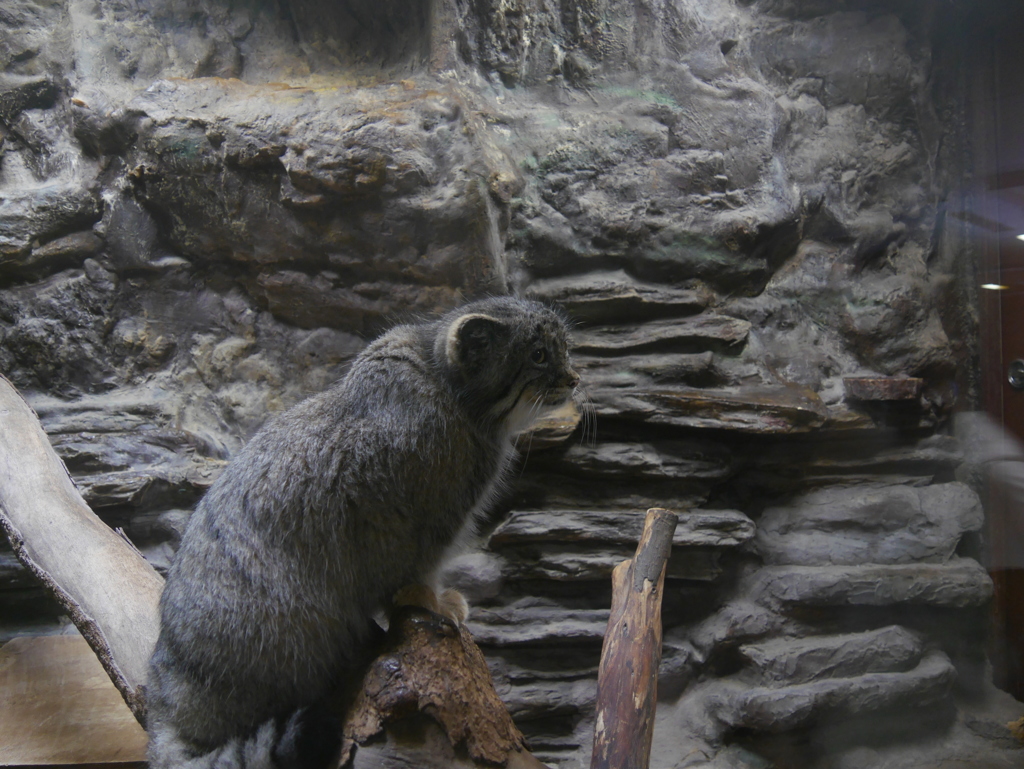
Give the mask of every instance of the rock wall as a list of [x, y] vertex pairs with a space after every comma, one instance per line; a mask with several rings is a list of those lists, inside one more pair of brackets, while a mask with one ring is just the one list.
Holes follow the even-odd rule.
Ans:
[[[575, 354], [594, 412], [568, 441], [537, 440], [479, 550], [452, 564], [451, 576], [475, 605], [470, 627], [487, 654], [503, 697], [540, 758], [567, 768], [588, 762], [596, 672], [614, 565], [633, 550], [646, 506], [671, 506], [682, 513], [665, 590], [665, 645], [653, 766], [935, 766], [941, 760], [1019, 761], [1001, 723], [1020, 714], [988, 684], [985, 631], [991, 584], [980, 563], [982, 514], [976, 493], [956, 479], [964, 458], [945, 427], [950, 411], [977, 401], [973, 250], [956, 215], [970, 159], [962, 115], [965, 67], [956, 4], [748, 0], [325, 2], [10, 0], [0, 16], [0, 370], [25, 392], [91, 506], [164, 569], [191, 508], [232, 454], [269, 415], [330, 384], [372, 336], [396, 320], [483, 294], [512, 291], [559, 303], [577, 321]], [[5, 549], [0, 556], [1, 635], [58, 631], [62, 620]]]

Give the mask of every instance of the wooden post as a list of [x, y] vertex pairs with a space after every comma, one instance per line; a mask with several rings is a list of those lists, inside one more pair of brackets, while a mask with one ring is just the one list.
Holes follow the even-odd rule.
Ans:
[[643, 532], [635, 556], [616, 567], [612, 575], [613, 593], [608, 628], [605, 635], [599, 669], [595, 730], [591, 769], [648, 769], [657, 693], [657, 678], [662, 642], [661, 606], [667, 561], [678, 516], [668, 510], [653, 508], [648, 511]]

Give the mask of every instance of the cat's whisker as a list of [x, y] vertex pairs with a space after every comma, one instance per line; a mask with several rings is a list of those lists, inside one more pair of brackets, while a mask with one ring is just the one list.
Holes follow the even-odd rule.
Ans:
[[[516, 448], [519, 449], [518, 441], [525, 435], [527, 436], [526, 448], [520, 463], [520, 471], [519, 476], [521, 478], [528, 460], [533, 440], [533, 431], [529, 430], [517, 436], [517, 444]], [[539, 396], [533, 398], [528, 410], [528, 423], [533, 425], [542, 407], [542, 398]]]
[[525, 470], [525, 468], [529, 458], [530, 451], [532, 447], [532, 431], [527, 439], [525, 451], [522, 451], [522, 457], [519, 466], [519, 478], [521, 479]]
[[571, 396], [581, 416], [582, 427], [580, 440], [583, 445], [592, 446], [596, 445], [596, 410], [588, 394], [582, 385], [578, 385]]

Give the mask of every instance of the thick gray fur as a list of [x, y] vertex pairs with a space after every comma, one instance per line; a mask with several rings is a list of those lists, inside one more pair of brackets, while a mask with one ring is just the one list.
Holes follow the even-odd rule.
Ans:
[[431, 322], [396, 327], [368, 346], [339, 384], [268, 421], [209, 490], [190, 521], [161, 599], [161, 626], [147, 688], [151, 767], [279, 767], [294, 764], [303, 708], [314, 707], [340, 682], [366, 640], [372, 618], [401, 587], [432, 582], [442, 559], [472, 527], [473, 518], [490, 504], [513, 455], [512, 438], [535, 418], [570, 399], [578, 380], [568, 361], [566, 325], [555, 312], [535, 302], [503, 297], [474, 302]]

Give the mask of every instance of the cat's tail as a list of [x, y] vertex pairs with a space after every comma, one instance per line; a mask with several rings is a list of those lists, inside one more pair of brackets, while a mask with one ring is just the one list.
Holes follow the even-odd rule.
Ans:
[[321, 769], [333, 765], [337, 759], [341, 744], [341, 730], [337, 719], [325, 709], [313, 707], [297, 710], [287, 720], [271, 719], [264, 723], [251, 735], [232, 739], [222, 745], [205, 752], [182, 738], [172, 725], [162, 723], [150, 724], [148, 758], [150, 769]]

